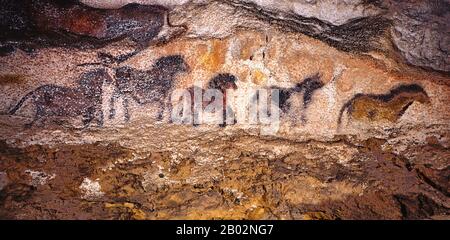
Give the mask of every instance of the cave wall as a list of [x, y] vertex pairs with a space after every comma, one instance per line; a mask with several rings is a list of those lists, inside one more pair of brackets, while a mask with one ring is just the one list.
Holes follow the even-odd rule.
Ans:
[[[448, 1], [206, 1], [164, 1], [160, 0], [122, 1], [82, 0], [83, 4], [55, 6], [47, 1], [36, 1], [27, 8], [4, 4], [11, 20], [0, 37], [2, 50], [0, 61], [0, 137], [0, 218], [5, 219], [449, 219], [449, 129], [450, 117]], [[177, 124], [171, 121], [170, 94], [176, 90], [204, 89], [229, 82], [238, 92], [234, 98], [226, 94], [229, 107], [236, 116], [254, 106], [254, 89], [280, 89], [280, 120], [270, 124], [248, 122], [245, 117], [229, 124]], [[33, 33], [15, 31], [18, 22], [27, 23], [21, 28]], [[142, 4], [127, 8], [131, 2]], [[38, 15], [33, 9], [42, 9]]]

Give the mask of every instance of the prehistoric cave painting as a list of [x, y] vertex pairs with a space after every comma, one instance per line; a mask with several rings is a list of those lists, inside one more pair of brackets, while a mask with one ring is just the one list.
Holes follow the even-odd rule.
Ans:
[[342, 117], [344, 112], [348, 113], [349, 118], [354, 119], [368, 121], [370, 122], [375, 121], [386, 120], [392, 122], [396, 122], [401, 117], [411, 104], [417, 101], [421, 103], [429, 103], [430, 101], [428, 96], [422, 87], [416, 84], [409, 85], [401, 85], [393, 89], [388, 93], [379, 95], [373, 94], [357, 94], [342, 107], [339, 114], [338, 125], [340, 125], [342, 121]]
[[190, 87], [186, 90], [189, 92], [191, 99], [191, 113], [194, 115], [192, 120], [193, 126], [198, 126], [200, 121], [199, 116], [196, 112], [194, 103], [195, 99], [194, 93], [200, 93], [202, 97], [201, 110], [203, 111], [210, 104], [215, 101], [214, 97], [209, 100], [205, 100], [204, 96], [206, 91], [209, 89], [215, 89], [221, 92], [222, 98], [222, 110], [223, 122], [219, 124], [220, 127], [224, 127], [228, 124], [227, 117], [229, 113], [232, 124], [236, 124], [236, 120], [234, 114], [227, 100], [227, 90], [230, 89], [236, 90], [238, 88], [236, 84], [237, 79], [234, 75], [227, 73], [220, 73], [211, 78], [208, 83], [206, 89], [195, 86]]
[[[66, 1], [60, 0], [0, 0], [0, 54], [5, 55], [13, 51], [15, 47], [28, 51], [43, 46], [56, 46], [86, 48], [100, 48], [109, 43], [127, 38], [138, 44], [135, 52], [117, 57], [104, 53], [98, 55], [105, 60], [119, 62], [123, 61], [136, 54], [152, 42], [157, 41], [164, 41], [184, 31], [184, 27], [171, 27], [167, 20], [167, 9], [161, 6], [129, 4], [119, 9], [96, 9], [73, 0]], [[164, 36], [159, 35], [165, 29]]]
[[125, 113], [124, 117], [127, 122], [130, 118], [129, 112], [128, 110], [129, 98], [131, 98], [140, 105], [155, 103], [159, 105], [159, 112], [157, 118], [158, 120], [162, 120], [164, 112], [169, 101], [168, 100], [169, 94], [172, 90], [175, 77], [179, 74], [188, 71], [189, 67], [182, 56], [178, 55], [170, 55], [158, 59], [151, 69], [145, 71], [139, 70], [129, 67], [121, 67], [116, 69], [115, 74], [116, 82], [114, 91], [110, 101], [110, 113], [109, 118], [113, 119], [116, 113], [115, 108], [115, 103], [118, 97], [123, 97], [123, 106]]
[[[306, 118], [305, 111], [308, 107], [312, 100], [312, 97], [315, 91], [323, 87], [324, 85], [320, 78], [320, 74], [316, 74], [311, 77], [307, 78], [301, 82], [296, 84], [294, 87], [288, 88], [281, 88], [274, 86], [270, 87], [273, 89], [279, 89], [279, 97], [278, 102], [274, 102], [272, 103], [279, 107], [283, 114], [287, 114], [291, 107], [290, 99], [293, 94], [299, 93], [303, 93], [303, 110], [301, 114], [301, 120], [305, 123], [307, 119]], [[258, 101], [259, 97], [257, 93], [255, 100]]]
[[82, 74], [78, 82], [78, 87], [72, 88], [54, 85], [43, 85], [25, 95], [9, 112], [10, 115], [15, 114], [27, 100], [32, 101], [36, 111], [33, 121], [26, 126], [30, 127], [38, 121], [51, 116], [60, 117], [70, 117], [83, 116], [83, 124], [85, 128], [96, 118], [99, 126], [103, 126], [102, 97], [102, 87], [103, 83], [111, 83], [112, 79], [104, 69], [98, 69]]

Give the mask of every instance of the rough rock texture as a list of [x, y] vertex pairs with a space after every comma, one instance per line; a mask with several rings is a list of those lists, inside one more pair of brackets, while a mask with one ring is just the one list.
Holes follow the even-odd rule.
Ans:
[[450, 3], [449, 1], [441, 1], [407, 1], [393, 2], [391, 8], [396, 9], [392, 15], [393, 22], [392, 35], [396, 46], [410, 63], [417, 65], [448, 72], [450, 71]]
[[[157, 42], [135, 52], [137, 44], [130, 39], [119, 39], [99, 48], [81, 48], [49, 45], [29, 53], [19, 49], [0, 58], [0, 137], [0, 218], [9, 219], [449, 219], [450, 138], [450, 91], [448, 69], [448, 42], [443, 38], [424, 38], [427, 46], [408, 43], [422, 33], [422, 28], [404, 27], [412, 22], [405, 20], [418, 15], [394, 12], [405, 6], [398, 2], [398, 8], [386, 8], [388, 2], [376, 1], [139, 1], [139, 3], [162, 4], [168, 8], [168, 20], [158, 33]], [[239, 91], [276, 87], [282, 90], [284, 98], [279, 101], [282, 112], [278, 130], [270, 132], [271, 125], [238, 122], [224, 127], [216, 124], [178, 125], [169, 121], [170, 105], [167, 96], [176, 89], [193, 89], [194, 85], [204, 87], [231, 81]], [[232, 111], [238, 115], [251, 106], [251, 94], [243, 92], [234, 98], [227, 95]], [[423, 1], [411, 6], [430, 18], [448, 19], [448, 11], [430, 11]], [[97, 1], [83, 1], [95, 7], [121, 7], [125, 1], [108, 1], [106, 6]], [[184, 32], [175, 36], [164, 30], [182, 26]], [[438, 29], [449, 21], [440, 21], [436, 26], [423, 23], [424, 28]], [[433, 71], [411, 65], [402, 60], [402, 53], [410, 63], [441, 70]], [[115, 56], [128, 56], [118, 61], [105, 61]], [[399, 32], [411, 32], [413, 36], [398, 35]], [[446, 37], [449, 32], [437, 31]], [[429, 52], [420, 49], [428, 46]]]
[[[113, 1], [83, 0], [87, 5], [104, 8], [116, 8], [129, 3], [152, 4], [160, 4], [170, 8], [178, 7], [182, 9], [190, 5], [202, 5], [213, 2], [221, 2], [257, 11], [258, 17], [266, 18], [270, 15], [272, 23], [285, 22], [288, 27], [314, 37], [329, 38], [328, 42], [334, 44], [340, 43], [340, 47], [346, 50], [354, 50], [353, 44], [357, 44], [360, 50], [366, 51], [368, 49], [365, 45], [370, 43], [372, 33], [376, 33], [381, 28], [386, 28], [389, 24], [393, 43], [407, 62], [411, 64], [440, 71], [449, 72], [450, 66], [449, 48], [450, 44], [450, 2], [446, 0], [417, 0], [413, 1], [407, 0], [398, 1], [388, 0], [347, 0], [343, 1], [335, 0], [238, 0], [215, 1], [207, 0], [139, 0]], [[238, 18], [232, 17], [226, 19], [239, 22]], [[361, 44], [356, 43], [363, 40], [368, 41]], [[237, 14], [235, 8], [231, 15]], [[364, 36], [367, 32], [370, 36]], [[205, 15], [215, 17], [206, 13]]]

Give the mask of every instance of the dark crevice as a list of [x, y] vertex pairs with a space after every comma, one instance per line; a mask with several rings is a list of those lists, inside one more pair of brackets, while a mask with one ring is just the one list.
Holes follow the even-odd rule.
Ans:
[[293, 14], [285, 13], [279, 13], [270, 10], [264, 9], [256, 4], [252, 3], [243, 3], [239, 1], [231, 0], [225, 1], [233, 6], [246, 10], [259, 19], [260, 19], [280, 27], [284, 31], [288, 31], [299, 32], [325, 42], [334, 47], [340, 50], [350, 52], [366, 52], [380, 48], [377, 42], [378, 38], [384, 34], [387, 28], [391, 25], [391, 21], [381, 16], [374, 16], [354, 19], [342, 25], [337, 26], [315, 18], [309, 18]]

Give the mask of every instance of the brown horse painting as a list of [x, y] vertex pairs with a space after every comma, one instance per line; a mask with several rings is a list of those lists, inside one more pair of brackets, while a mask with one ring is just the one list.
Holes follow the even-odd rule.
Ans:
[[338, 119], [338, 125], [341, 124], [344, 112], [348, 113], [349, 118], [359, 120], [363, 120], [371, 122], [376, 121], [385, 120], [391, 122], [395, 122], [402, 116], [412, 103], [416, 101], [422, 103], [429, 103], [430, 101], [428, 96], [422, 87], [416, 84], [411, 84], [409, 85], [400, 85], [391, 90], [386, 94], [357, 94], [352, 98], [341, 108]]

